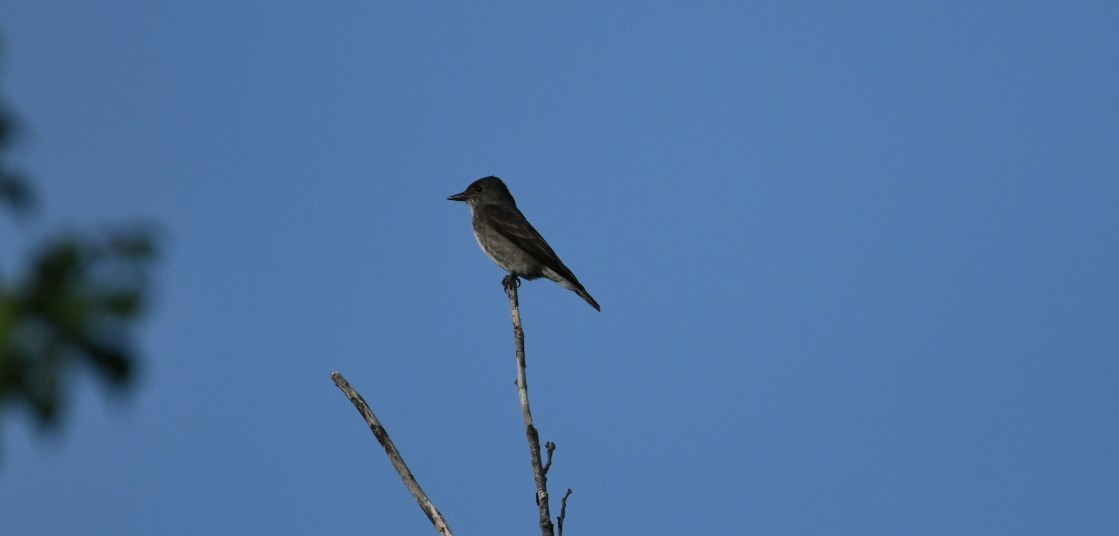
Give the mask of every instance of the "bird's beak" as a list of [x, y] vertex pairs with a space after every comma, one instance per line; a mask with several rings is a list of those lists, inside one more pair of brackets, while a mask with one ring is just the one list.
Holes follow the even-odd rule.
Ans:
[[447, 198], [448, 200], [457, 201], [466, 201], [468, 197], [468, 192], [463, 192], [458, 194], [452, 195]]

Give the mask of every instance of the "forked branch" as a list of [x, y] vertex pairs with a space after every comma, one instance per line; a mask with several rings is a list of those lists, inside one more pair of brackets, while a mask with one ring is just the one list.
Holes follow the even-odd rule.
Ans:
[[[524, 346], [524, 334], [521, 322], [518, 293], [519, 279], [510, 273], [503, 281], [511, 305], [516, 351], [517, 371], [517, 385], [529, 444], [531, 461], [536, 483], [536, 501], [540, 511], [539, 522], [543, 536], [554, 536], [554, 527], [551, 518], [546, 474], [547, 470], [542, 462], [541, 449], [538, 433], [534, 425], [529, 402], [526, 369], [526, 362]], [[552, 447], [549, 451], [549, 467], [550, 461]]]

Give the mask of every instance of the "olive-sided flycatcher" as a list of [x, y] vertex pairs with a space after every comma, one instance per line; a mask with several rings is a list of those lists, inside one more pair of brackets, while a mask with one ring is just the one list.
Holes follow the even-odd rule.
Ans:
[[467, 202], [472, 211], [474, 236], [484, 252], [497, 264], [512, 275], [530, 280], [545, 277], [576, 293], [598, 311], [600, 306], [559, 258], [553, 250], [517, 207], [515, 200], [502, 180], [494, 175], [475, 180], [464, 192], [450, 196], [449, 200]]

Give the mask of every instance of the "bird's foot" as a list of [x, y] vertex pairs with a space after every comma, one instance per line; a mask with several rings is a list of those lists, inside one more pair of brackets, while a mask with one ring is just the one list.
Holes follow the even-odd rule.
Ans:
[[508, 292], [512, 288], [519, 288], [520, 284], [520, 280], [519, 277], [513, 274], [507, 274], [502, 280], [503, 288]]

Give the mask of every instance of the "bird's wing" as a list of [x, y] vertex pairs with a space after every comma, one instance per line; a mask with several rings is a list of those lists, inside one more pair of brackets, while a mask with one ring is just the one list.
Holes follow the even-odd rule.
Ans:
[[566, 267], [555, 252], [539, 233], [516, 208], [511, 209], [494, 205], [486, 205], [478, 209], [484, 210], [488, 220], [496, 231], [542, 263], [577, 286], [581, 286], [571, 270]]

